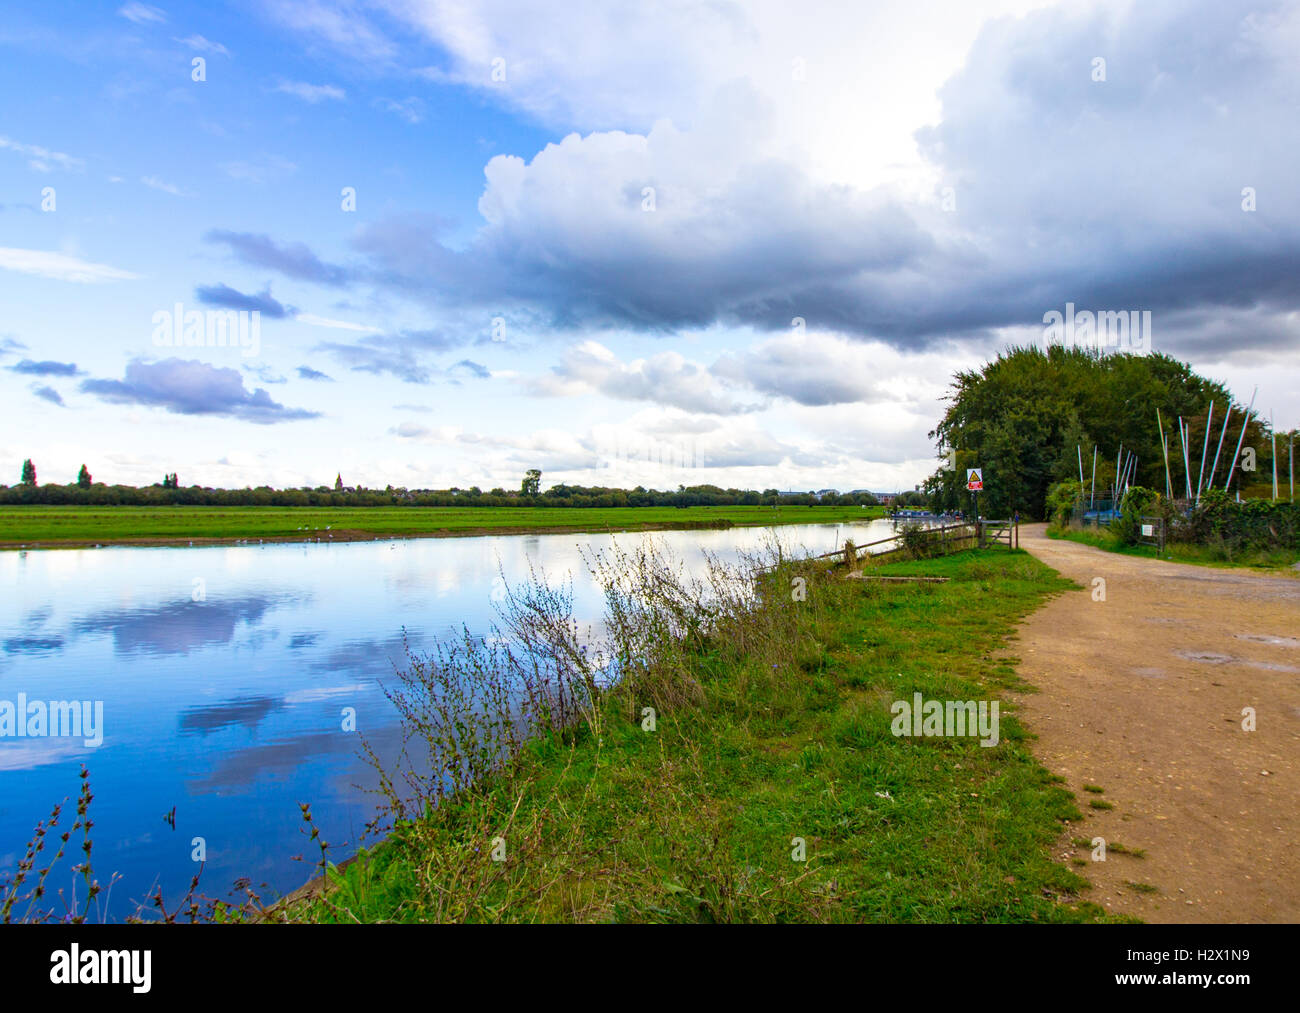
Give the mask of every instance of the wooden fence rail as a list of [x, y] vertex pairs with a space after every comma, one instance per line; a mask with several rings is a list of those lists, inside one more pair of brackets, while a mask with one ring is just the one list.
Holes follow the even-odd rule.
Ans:
[[[976, 546], [982, 548], [996, 544], [1005, 544], [1009, 550], [1018, 548], [1018, 522], [1012, 519], [981, 519], [974, 522], [964, 522], [924, 529], [928, 535], [936, 535], [943, 555], [965, 542], [974, 542]], [[819, 560], [839, 556], [851, 567], [856, 561], [860, 552], [889, 543], [899, 543], [903, 535], [902, 531], [891, 536], [861, 545], [856, 545], [847, 540], [844, 547], [813, 557]]]
[[[945, 544], [949, 541], [963, 541], [969, 538], [977, 538], [976, 533], [972, 530], [975, 526], [973, 522], [963, 522], [958, 524], [947, 525], [925, 529], [927, 533], [938, 534], [940, 542]], [[892, 542], [898, 542], [902, 537], [902, 531], [889, 537], [853, 547], [855, 560], [859, 551]], [[846, 546], [812, 558], [817, 559], [824, 559], [836, 556], [843, 556], [847, 559], [847, 541]], [[954, 537], [949, 539], [947, 532], [954, 532], [959, 530], [968, 531], [967, 535], [963, 538]]]

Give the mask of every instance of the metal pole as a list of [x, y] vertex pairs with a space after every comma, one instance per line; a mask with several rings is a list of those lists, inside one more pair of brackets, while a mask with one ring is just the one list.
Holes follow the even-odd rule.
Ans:
[[1178, 428], [1180, 436], [1180, 448], [1185, 446], [1184, 439], [1184, 431], [1181, 416], [1178, 419]]
[[1116, 509], [1117, 505], [1119, 490], [1120, 470], [1123, 448], [1121, 442], [1117, 456], [1115, 479], [1112, 489], [1112, 510]]
[[1076, 449], [1077, 451], [1080, 480], [1081, 486], [1083, 482], [1083, 474], [1081, 452], [1081, 445], [1076, 445]]
[[1276, 449], [1276, 437], [1274, 425], [1274, 420], [1272, 411], [1270, 411], [1270, 434], [1272, 461], [1273, 483], [1273, 493], [1272, 498], [1275, 502], [1278, 498], [1278, 485], [1277, 472]]
[[1242, 428], [1237, 445], [1233, 455], [1232, 464], [1228, 469], [1228, 476], [1225, 482], [1224, 490], [1226, 491], [1231, 481], [1232, 475], [1238, 464], [1241, 447], [1248, 424], [1250, 419], [1250, 415], [1258, 388], [1256, 387], [1245, 415]]
[[1216, 454], [1212, 464], [1211, 471], [1206, 483], [1206, 490], [1213, 489], [1213, 480], [1217, 469], [1217, 465], [1224, 438], [1226, 435], [1231, 414], [1231, 400], [1229, 399], [1228, 405], [1221, 434], [1220, 439], [1216, 448]]
[[1204, 475], [1204, 466], [1207, 454], [1210, 435], [1213, 410], [1213, 401], [1211, 401], [1207, 416], [1206, 433], [1203, 442], [1203, 448], [1202, 457], [1198, 473], [1197, 498], [1198, 504], [1202, 488], [1202, 482]]
[[1181, 416], [1179, 420], [1183, 453], [1185, 472], [1185, 484], [1186, 498], [1190, 501], [1192, 498], [1192, 494], [1190, 482], [1190, 459], [1188, 446], [1189, 440], [1189, 426], [1183, 423]]
[[1172, 486], [1168, 458], [1168, 450], [1159, 408], [1157, 407], [1158, 424], [1162, 445], [1162, 450], [1164, 465], [1166, 473], [1166, 494], [1167, 498], [1172, 499]]
[[1097, 454], [1097, 445], [1094, 445], [1094, 451], [1091, 478], [1090, 505], [1090, 509], [1095, 509], [1095, 485]]

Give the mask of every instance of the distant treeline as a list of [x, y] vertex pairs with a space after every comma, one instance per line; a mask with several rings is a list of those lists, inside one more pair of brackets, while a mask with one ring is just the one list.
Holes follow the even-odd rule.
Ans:
[[774, 489], [764, 491], [729, 489], [708, 485], [686, 487], [673, 491], [648, 490], [640, 486], [631, 490], [558, 484], [534, 496], [498, 488], [484, 493], [480, 488], [435, 490], [336, 488], [325, 487], [289, 489], [263, 487], [240, 489], [219, 489], [196, 486], [176, 487], [170, 484], [143, 487], [97, 484], [0, 486], [0, 504], [127, 506], [305, 506], [328, 507], [404, 506], [453, 507], [660, 507], [792, 505], [825, 506], [879, 505], [872, 493], [781, 493]]

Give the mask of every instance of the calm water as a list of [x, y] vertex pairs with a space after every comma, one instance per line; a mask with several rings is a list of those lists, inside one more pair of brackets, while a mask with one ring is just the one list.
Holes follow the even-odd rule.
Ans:
[[[397, 741], [396, 715], [378, 685], [403, 661], [402, 630], [415, 650], [467, 627], [474, 634], [489, 630], [501, 571], [510, 584], [527, 580], [530, 562], [556, 582], [573, 575], [576, 617], [597, 620], [602, 604], [578, 552], [610, 546], [610, 535], [569, 534], [200, 548], [116, 549], [0, 552], [0, 701], [103, 701], [102, 745], [88, 747], [82, 737], [0, 737], [0, 874], [11, 874], [37, 822], [63, 797], [75, 799], [81, 763], [88, 765], [94, 794], [94, 869], [102, 885], [118, 872], [107, 913], [120, 919], [159, 884], [169, 899], [182, 895], [197, 867], [191, 857], [193, 838], [206, 841], [207, 863], [200, 890], [224, 897], [238, 876], [269, 887], [263, 895], [289, 891], [310, 877], [315, 853], [306, 846], [298, 802], [309, 802], [336, 859], [346, 858], [375, 809], [370, 768], [358, 756], [358, 733], [343, 730], [343, 708], [355, 708], [358, 730], [382, 748]], [[825, 553], [850, 536], [860, 544], [893, 534], [891, 523], [664, 532], [651, 536], [691, 567], [701, 566], [705, 549], [727, 559], [776, 537], [790, 549]], [[70, 889], [79, 852], [64, 857], [50, 878], [51, 890]], [[624, 534], [613, 537], [629, 549], [647, 536]], [[175, 807], [175, 829], [163, 818]], [[61, 825], [71, 827], [71, 804]]]

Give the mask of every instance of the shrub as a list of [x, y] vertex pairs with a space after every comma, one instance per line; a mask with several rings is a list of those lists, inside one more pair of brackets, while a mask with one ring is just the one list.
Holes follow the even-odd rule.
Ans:
[[1055, 484], [1049, 488], [1046, 500], [1048, 520], [1054, 527], [1061, 528], [1068, 526], [1073, 514], [1082, 508], [1084, 500], [1084, 484], [1076, 480], [1067, 480]]
[[1142, 486], [1130, 486], [1122, 499], [1118, 517], [1110, 524], [1110, 530], [1125, 544], [1131, 545], [1138, 543], [1141, 527], [1141, 518], [1161, 512], [1162, 496], [1156, 491]]
[[934, 554], [936, 540], [934, 534], [927, 527], [915, 522], [902, 525], [899, 530], [900, 535], [899, 542], [900, 547], [907, 556], [912, 559], [926, 558]]
[[1200, 503], [1176, 524], [1176, 538], [1203, 544], [1216, 544], [1228, 551], [1244, 549], [1300, 549], [1300, 505], [1288, 501], [1248, 500], [1237, 502], [1222, 490], [1213, 490], [1203, 494]]

